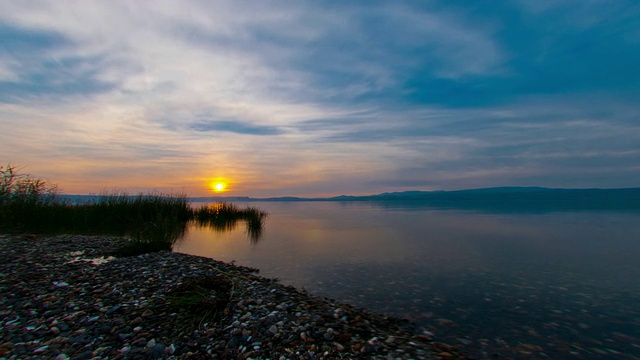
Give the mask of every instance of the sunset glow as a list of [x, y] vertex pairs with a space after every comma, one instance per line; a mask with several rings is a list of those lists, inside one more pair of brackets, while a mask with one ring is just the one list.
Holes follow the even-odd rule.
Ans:
[[210, 180], [209, 186], [212, 191], [217, 193], [224, 192], [227, 190], [228, 184], [227, 186], [227, 181], [220, 179], [215, 179], [211, 181]]
[[311, 2], [215, 1], [106, 1], [76, 2], [64, 1], [3, 1], [0, 9], [0, 164], [12, 163], [32, 175], [58, 185], [65, 194], [86, 194], [115, 189], [131, 192], [184, 192], [191, 196], [204, 196], [215, 192], [252, 197], [351, 195], [411, 190], [444, 190], [498, 186], [595, 187], [634, 187], [640, 184], [639, 120], [640, 86], [638, 31], [639, 8], [636, 2], [568, 1], [460, 2], [444, 1]]

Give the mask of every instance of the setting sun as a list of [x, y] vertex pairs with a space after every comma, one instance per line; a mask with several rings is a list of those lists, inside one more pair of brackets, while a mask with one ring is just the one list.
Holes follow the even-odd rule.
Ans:
[[230, 191], [230, 187], [233, 182], [231, 179], [223, 177], [217, 177], [213, 178], [208, 178], [206, 181], [207, 187], [211, 192], [218, 193], [226, 192]]
[[223, 183], [215, 183], [213, 186], [213, 190], [217, 192], [221, 192], [224, 191], [225, 187], [225, 184]]

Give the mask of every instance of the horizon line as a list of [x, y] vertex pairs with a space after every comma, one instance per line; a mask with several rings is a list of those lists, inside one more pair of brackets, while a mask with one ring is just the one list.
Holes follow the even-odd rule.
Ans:
[[[187, 199], [200, 198], [213, 198], [246, 199], [260, 200], [281, 199], [287, 198], [298, 199], [320, 200], [325, 199], [334, 199], [343, 197], [360, 198], [375, 196], [409, 193], [441, 193], [446, 192], [448, 193], [468, 191], [510, 189], [515, 190], [519, 189], [526, 190], [524, 189], [532, 190], [534, 189], [543, 190], [629, 190], [640, 189], [640, 187], [625, 187], [613, 188], [591, 187], [578, 187], [574, 188], [560, 187], [528, 186], [496, 186], [492, 187], [465, 188], [450, 190], [425, 190], [415, 189], [411, 190], [391, 191], [361, 195], [354, 195], [344, 194], [328, 196], [283, 195], [260, 197], [255, 197], [248, 195], [226, 195], [222, 194], [200, 195], [185, 195]], [[61, 193], [56, 195], [65, 196], [94, 196], [98, 197], [107, 196], [128, 196], [151, 195], [170, 196], [175, 194], [152, 191], [145, 193], [141, 192], [137, 193], [129, 193], [125, 192], [113, 194], [101, 194], [97, 193], [81, 194], [73, 194]]]

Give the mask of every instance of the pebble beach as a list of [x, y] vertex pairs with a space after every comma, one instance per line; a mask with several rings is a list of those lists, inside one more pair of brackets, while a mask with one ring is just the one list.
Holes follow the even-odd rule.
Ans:
[[46, 237], [0, 235], [0, 359], [290, 359], [466, 359], [465, 355], [453, 346], [435, 341], [430, 333], [417, 331], [410, 322], [389, 317], [328, 299], [318, 297], [258, 275], [258, 270], [221, 262], [213, 259], [165, 251], [130, 257], [115, 258], [111, 255], [129, 239], [119, 237], [70, 235]]

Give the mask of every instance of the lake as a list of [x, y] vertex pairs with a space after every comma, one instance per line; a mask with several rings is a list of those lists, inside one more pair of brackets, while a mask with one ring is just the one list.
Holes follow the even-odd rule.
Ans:
[[477, 358], [592, 358], [640, 359], [640, 213], [592, 211], [500, 212], [430, 208], [416, 203], [382, 202], [260, 202], [236, 204], [257, 207], [268, 212], [262, 235], [257, 241], [249, 237], [243, 224], [224, 233], [192, 226], [173, 251], [209, 257], [259, 269], [262, 276], [279, 278], [282, 283], [295, 286], [312, 294], [331, 298], [394, 316], [409, 318], [440, 341], [455, 345]]

